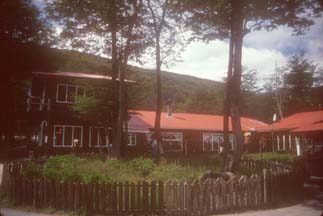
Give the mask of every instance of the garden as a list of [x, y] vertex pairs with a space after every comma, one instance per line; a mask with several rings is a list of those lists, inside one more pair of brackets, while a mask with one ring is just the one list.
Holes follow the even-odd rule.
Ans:
[[[32, 160], [26, 163], [22, 171], [22, 175], [28, 178], [37, 178], [44, 177], [50, 180], [71, 181], [78, 181], [87, 183], [92, 182], [107, 182], [111, 183], [116, 182], [127, 182], [146, 181], [150, 182], [154, 180], [159, 180], [163, 181], [172, 180], [187, 180], [192, 181], [199, 178], [208, 170], [215, 172], [220, 172], [221, 162], [220, 157], [207, 155], [201, 155], [181, 156], [181, 155], [162, 157], [158, 164], [150, 158], [139, 157], [131, 159], [118, 159], [114, 158], [106, 159], [100, 155], [91, 154], [86, 156], [71, 154], [63, 155], [51, 156], [45, 161], [40, 162], [35, 160]], [[268, 152], [261, 155], [257, 153], [249, 154], [244, 154], [241, 161], [260, 161], [261, 158], [263, 162], [270, 161], [274, 161], [286, 164], [292, 164], [295, 160], [296, 156], [286, 153], [272, 153]], [[236, 172], [237, 175], [245, 175], [249, 176], [256, 173], [262, 172], [262, 167], [257, 168], [242, 165]]]
[[[154, 212], [158, 215], [176, 214], [177, 215], [206, 215], [224, 211], [261, 208], [294, 199], [301, 196], [303, 185], [302, 174], [287, 167], [293, 164], [293, 158], [281, 153], [273, 153], [269, 155], [261, 155], [262, 160], [256, 160], [260, 155], [244, 155], [240, 168], [234, 177], [226, 180], [220, 177], [212, 178], [203, 181], [199, 179], [207, 170], [220, 171], [221, 163], [219, 157], [203, 155], [185, 156], [172, 156], [162, 157], [158, 163], [149, 158], [118, 159], [112, 158], [107, 159], [101, 155], [78, 155], [72, 154], [52, 156], [45, 160], [33, 160], [26, 162], [20, 162], [6, 163], [4, 167], [3, 184], [3, 189], [9, 201], [18, 206], [32, 206], [37, 209], [51, 208], [58, 210], [80, 211], [90, 215], [94, 213], [109, 215], [115, 215], [121, 213], [127, 213], [131, 216], [133, 212], [146, 213]], [[278, 157], [285, 163], [277, 162]]]
[[26, 164], [22, 172], [25, 177], [34, 178], [44, 177], [51, 180], [90, 182], [123, 182], [130, 181], [132, 182], [145, 180], [146, 181], [159, 180], [163, 181], [172, 180], [184, 180], [182, 179], [192, 180], [196, 179], [202, 175], [207, 170], [219, 171], [220, 166], [220, 162], [219, 158], [204, 159], [200, 156], [191, 158], [190, 160], [180, 157], [176, 161], [174, 157], [166, 158], [162, 158], [158, 164], [151, 160], [153, 159], [140, 157], [132, 159], [117, 159], [113, 158], [105, 160], [98, 156], [79, 157], [73, 154], [53, 156], [43, 162], [31, 161]]

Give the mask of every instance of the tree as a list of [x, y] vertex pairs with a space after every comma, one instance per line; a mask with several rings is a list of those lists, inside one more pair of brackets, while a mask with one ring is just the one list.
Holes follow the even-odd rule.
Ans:
[[47, 10], [51, 19], [55, 20], [63, 29], [60, 37], [66, 41], [65, 47], [69, 46], [96, 53], [100, 51], [112, 57], [113, 107], [113, 147], [115, 155], [120, 156], [124, 137], [123, 133], [126, 109], [126, 95], [124, 82], [127, 65], [129, 58], [135, 58], [139, 56], [148, 43], [145, 36], [145, 30], [142, 28], [143, 16], [145, 14], [142, 0], [114, 0], [108, 1], [92, 0], [90, 1], [66, 0], [60, 1], [47, 1]]
[[304, 57], [304, 52], [301, 53], [291, 56], [288, 62], [286, 67], [282, 68], [284, 72], [283, 79], [284, 84], [284, 88], [286, 92], [285, 105], [285, 113], [288, 115], [299, 112], [304, 111], [309, 108], [313, 100], [312, 93], [311, 95], [314, 82], [314, 74], [316, 71], [316, 65], [315, 65]]
[[156, 72], [156, 109], [154, 130], [157, 143], [157, 149], [160, 150], [161, 140], [160, 122], [161, 117], [162, 105], [162, 97], [161, 74], [161, 67], [163, 64], [166, 65], [172, 61], [176, 59], [174, 55], [175, 53], [176, 44], [179, 44], [178, 37], [179, 32], [176, 28], [177, 25], [174, 19], [174, 14], [171, 13], [171, 0], [146, 0], [147, 6], [149, 12], [148, 19], [148, 24], [151, 30], [154, 41], [155, 48], [154, 48]]
[[[6, 106], [1, 106], [0, 115], [1, 126], [0, 127], [0, 143], [4, 153], [8, 150], [13, 141], [13, 137], [15, 128], [17, 107], [15, 102], [16, 92], [14, 83], [29, 76], [32, 70], [43, 67], [46, 61], [47, 54], [40, 45], [46, 46], [52, 41], [49, 35], [50, 31], [50, 25], [41, 18], [39, 10], [33, 4], [31, 0], [3, 0], [0, 4], [0, 46], [2, 73], [0, 84], [0, 97], [6, 102]], [[33, 49], [33, 53], [29, 51]]]
[[275, 105], [275, 109], [279, 116], [279, 119], [283, 119], [284, 118], [283, 107], [283, 100], [284, 96], [283, 85], [283, 70], [276, 65], [275, 69], [275, 73], [270, 77], [264, 87], [265, 92], [272, 95], [273, 101], [273, 102]]
[[240, 103], [241, 109], [241, 113], [245, 116], [251, 116], [255, 114], [256, 109], [255, 108], [260, 104], [257, 104], [256, 96], [260, 95], [259, 94], [259, 87], [257, 86], [258, 82], [258, 76], [257, 78], [258, 71], [253, 69], [243, 68], [241, 79], [241, 105]]
[[263, 0], [259, 1], [246, 0], [240, 1], [229, 0], [225, 1], [207, 1], [187, 0], [182, 3], [183, 10], [189, 12], [185, 13], [188, 26], [195, 32], [197, 38], [202, 39], [207, 41], [217, 39], [230, 38], [228, 71], [227, 80], [225, 91], [224, 112], [224, 141], [228, 146], [228, 116], [231, 112], [234, 141], [234, 158], [229, 160], [229, 165], [224, 167], [224, 169], [231, 170], [237, 166], [240, 156], [240, 150], [242, 143], [242, 137], [240, 121], [240, 95], [241, 73], [241, 64], [243, 37], [249, 32], [264, 29], [271, 31], [281, 25], [286, 25], [292, 28], [295, 34], [302, 34], [306, 28], [313, 24], [313, 18], [318, 16], [322, 13], [321, 6], [317, 0], [297, 1], [282, 0], [278, 1], [267, 1]]

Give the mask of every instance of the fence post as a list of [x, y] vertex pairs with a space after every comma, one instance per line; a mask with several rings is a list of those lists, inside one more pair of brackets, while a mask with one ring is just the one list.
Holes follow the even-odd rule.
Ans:
[[267, 203], [267, 169], [263, 169], [263, 199], [265, 206]]

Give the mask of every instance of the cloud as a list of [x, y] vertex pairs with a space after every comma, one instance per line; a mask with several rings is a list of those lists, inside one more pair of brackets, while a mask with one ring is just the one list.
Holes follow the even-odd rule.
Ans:
[[[229, 44], [226, 42], [217, 40], [206, 44], [201, 42], [197, 42], [193, 43], [187, 47], [185, 52], [182, 55], [183, 61], [178, 63], [172, 67], [167, 70], [177, 73], [184, 74], [212, 80], [222, 81], [226, 74], [228, 62], [228, 58]], [[266, 77], [273, 72], [276, 63], [279, 65], [286, 63], [286, 59], [282, 53], [278, 51], [272, 49], [264, 48], [259, 49], [248, 47], [243, 47], [243, 51], [242, 64], [249, 69], [256, 69], [259, 73], [259, 78], [263, 78]]]
[[258, 49], [268, 48], [279, 51], [285, 56], [288, 57], [297, 53], [304, 49], [306, 57], [318, 64], [322, 61], [323, 57], [323, 17], [315, 19], [315, 24], [309, 28], [307, 32], [303, 35], [297, 36], [292, 36], [292, 29], [285, 26], [279, 27], [278, 29], [271, 32], [261, 31], [254, 32], [245, 36], [244, 40], [244, 46], [253, 48]]
[[[263, 31], [253, 32], [247, 35], [244, 39], [242, 62], [243, 66], [245, 66], [249, 69], [254, 69], [258, 71], [258, 78], [261, 79], [265, 78], [272, 74], [276, 66], [283, 66], [287, 62], [289, 57], [303, 50], [305, 51], [306, 57], [323, 68], [322, 58], [323, 60], [323, 18], [319, 18], [314, 21], [316, 22], [304, 35], [298, 36], [292, 36], [292, 29], [283, 26], [271, 32]], [[185, 74], [207, 79], [216, 80], [222, 80], [226, 75], [228, 60], [228, 42], [216, 40], [207, 44], [202, 42], [195, 42], [189, 45], [186, 50], [182, 55], [183, 61], [176, 64], [168, 69], [168, 70], [176, 73]]]

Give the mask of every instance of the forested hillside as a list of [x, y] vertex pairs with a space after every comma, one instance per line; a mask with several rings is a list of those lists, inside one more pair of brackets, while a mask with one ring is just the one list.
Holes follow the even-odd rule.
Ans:
[[[170, 98], [174, 100], [174, 112], [204, 113], [209, 114], [222, 114], [223, 93], [224, 83], [194, 77], [186, 75], [182, 75], [164, 71], [162, 74], [162, 83], [163, 97], [164, 101]], [[47, 70], [60, 71], [76, 71], [90, 73], [110, 74], [111, 70], [111, 66], [108, 59], [88, 54], [72, 51], [52, 49], [49, 52], [51, 68]], [[130, 106], [134, 109], [140, 109], [153, 110], [155, 106], [155, 75], [154, 71], [130, 66], [127, 75], [127, 79], [135, 80], [136, 84], [129, 89]], [[268, 111], [272, 109], [270, 95], [250, 93], [243, 104], [242, 109], [245, 116], [253, 117], [267, 122], [273, 112]]]

